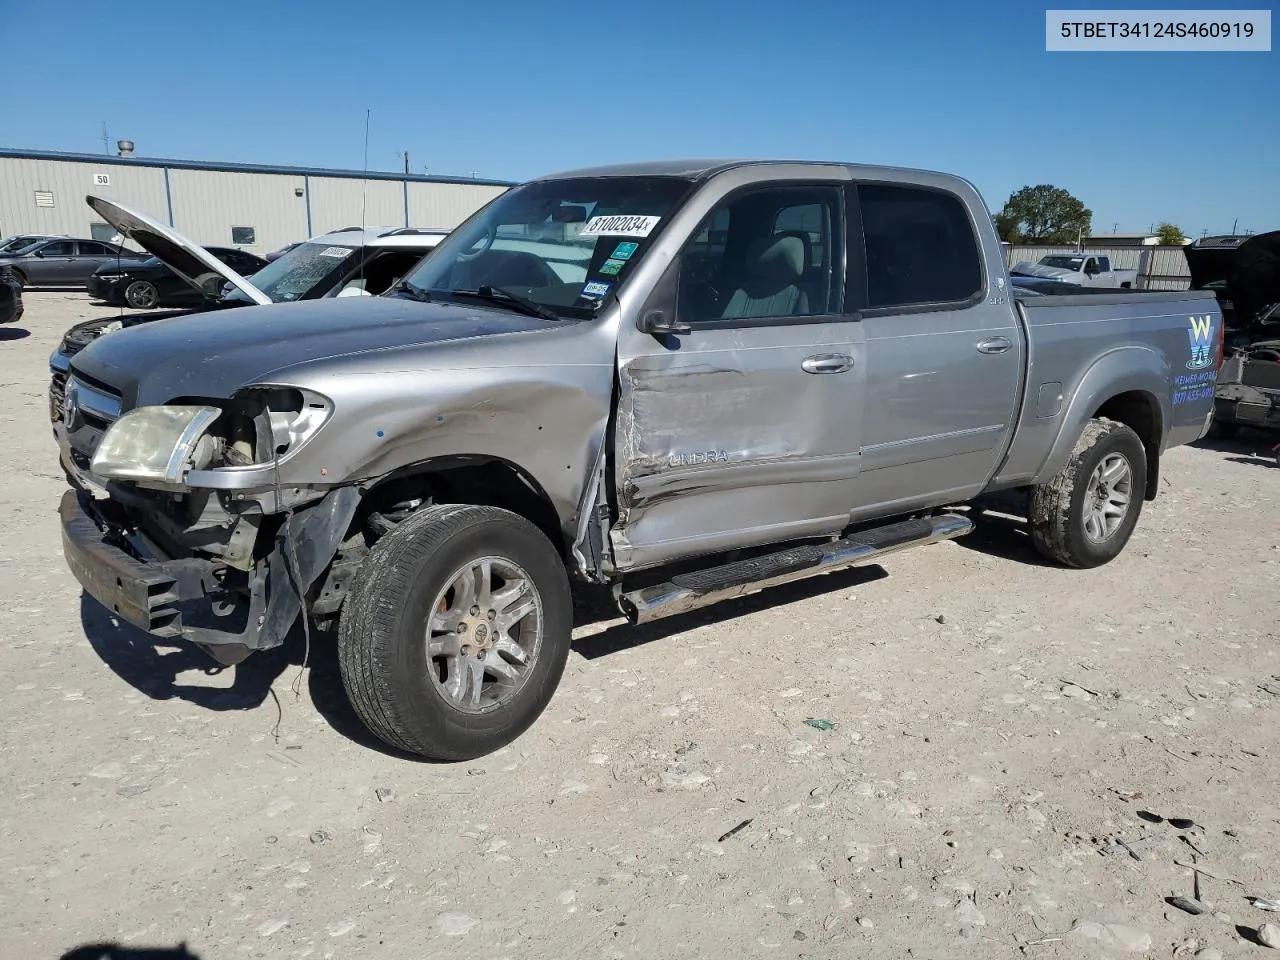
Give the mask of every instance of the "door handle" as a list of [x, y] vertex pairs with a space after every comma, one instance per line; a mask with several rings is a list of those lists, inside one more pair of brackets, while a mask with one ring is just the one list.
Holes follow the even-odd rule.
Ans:
[[979, 341], [976, 347], [979, 352], [985, 354], [1001, 354], [1012, 348], [1012, 342], [1007, 338], [1002, 336], [998, 336]]
[[854, 367], [854, 361], [852, 357], [840, 354], [823, 354], [809, 357], [802, 362], [801, 367], [805, 372], [813, 374], [832, 374], [846, 372]]

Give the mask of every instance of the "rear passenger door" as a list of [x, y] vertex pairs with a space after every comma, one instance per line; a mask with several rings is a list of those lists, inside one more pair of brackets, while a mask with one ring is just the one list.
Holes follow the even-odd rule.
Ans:
[[866, 389], [861, 468], [855, 516], [943, 503], [975, 495], [995, 470], [1013, 426], [1024, 361], [1023, 342], [1007, 292], [986, 271], [974, 224], [986, 211], [969, 208], [959, 196], [938, 188], [890, 183], [862, 183], [849, 188], [856, 198], [866, 270], [862, 317], [866, 356]]
[[86, 282], [91, 275], [103, 264], [116, 259], [116, 252], [107, 245], [97, 241], [77, 241], [77, 253], [75, 263], [75, 275], [67, 282]]

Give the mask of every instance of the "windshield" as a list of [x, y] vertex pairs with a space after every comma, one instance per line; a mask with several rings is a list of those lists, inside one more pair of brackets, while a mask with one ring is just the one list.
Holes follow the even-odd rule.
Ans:
[[[348, 264], [359, 248], [329, 243], [305, 242], [299, 244], [269, 263], [249, 278], [253, 284], [275, 303], [304, 299], [323, 283], [326, 290]], [[249, 302], [248, 298], [233, 287], [223, 299]]]
[[623, 176], [536, 181], [510, 190], [490, 203], [447, 238], [405, 279], [408, 289], [401, 295], [443, 296], [486, 288], [519, 297], [560, 316], [583, 319], [593, 316], [600, 303], [624, 283], [692, 184], [686, 180], [668, 177]]
[[16, 236], [3, 242], [0, 246], [0, 252], [7, 253], [19, 253], [46, 238], [38, 236]]
[[1041, 259], [1040, 264], [1044, 266], [1067, 269], [1077, 271], [1083, 263], [1083, 257], [1059, 256], [1046, 256]]

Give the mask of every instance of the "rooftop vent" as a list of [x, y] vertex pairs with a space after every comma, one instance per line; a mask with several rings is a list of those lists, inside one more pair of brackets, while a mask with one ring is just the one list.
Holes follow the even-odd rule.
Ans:
[[118, 156], [123, 157], [130, 157], [133, 155], [135, 146], [133, 140], [122, 139], [117, 141]]

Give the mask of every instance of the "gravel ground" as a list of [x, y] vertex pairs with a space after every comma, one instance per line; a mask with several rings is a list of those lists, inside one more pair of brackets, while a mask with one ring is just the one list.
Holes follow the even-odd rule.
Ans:
[[[1158, 501], [1147, 505], [1129, 549], [1107, 568], [1076, 573], [1038, 563], [1016, 518], [991, 512], [971, 538], [893, 556], [880, 568], [829, 575], [636, 631], [583, 596], [578, 638], [558, 695], [538, 723], [510, 748], [467, 765], [430, 765], [395, 756], [369, 741], [345, 704], [328, 638], [319, 638], [305, 673], [299, 644], [215, 674], [201, 654], [118, 625], [81, 593], [61, 560], [55, 505], [63, 485], [46, 419], [46, 359], [61, 331], [78, 318], [110, 312], [75, 294], [29, 293], [22, 328], [0, 328], [1, 513], [6, 519], [0, 569], [0, 958], [54, 957], [88, 942], [188, 949], [203, 960], [237, 957], [1028, 957], [1266, 955], [1254, 932], [1269, 916], [1248, 899], [1279, 895], [1277, 582], [1280, 577], [1280, 471], [1264, 457], [1265, 435], [1170, 452]], [[1193, 894], [1193, 859], [1210, 912], [1193, 917], [1166, 900]]]

